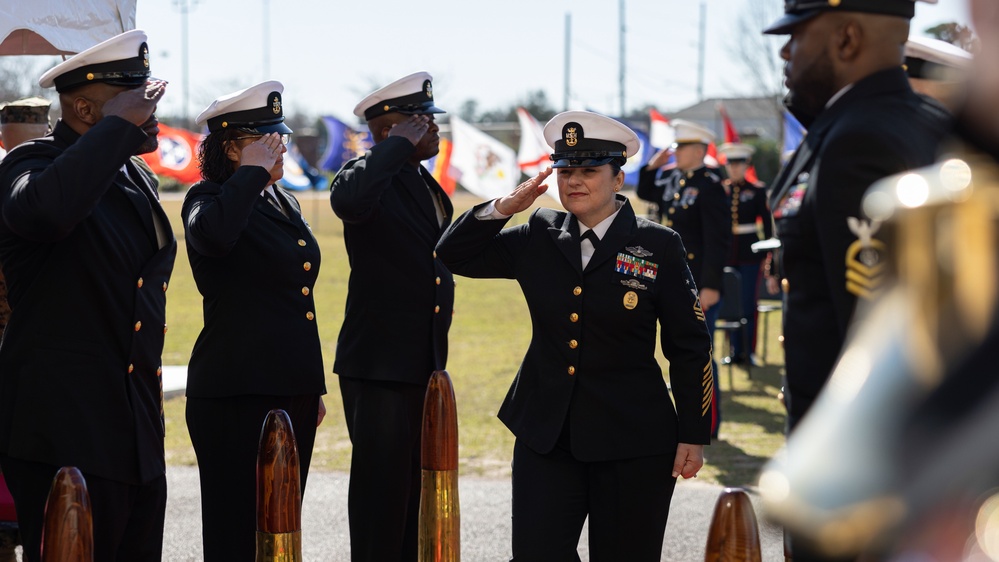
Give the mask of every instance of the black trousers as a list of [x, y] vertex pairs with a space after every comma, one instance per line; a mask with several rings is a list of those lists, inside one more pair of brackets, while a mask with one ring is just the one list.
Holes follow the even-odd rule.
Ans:
[[186, 417], [189, 431], [198, 460], [200, 477], [204, 558], [205, 562], [251, 562], [255, 559], [257, 522], [256, 517], [256, 463], [261, 431], [268, 412], [273, 409], [284, 409], [291, 419], [299, 455], [301, 488], [304, 494], [315, 439], [320, 395], [300, 396], [242, 396], [219, 398], [187, 398]]
[[[162, 557], [163, 531], [167, 494], [166, 477], [161, 476], [146, 484], [134, 485], [110, 480], [90, 474], [83, 473], [90, 499], [93, 518], [94, 560], [113, 562], [159, 562]], [[0, 464], [15, 504], [23, 551], [23, 562], [40, 562], [41, 542], [44, 521], [44, 510], [53, 479], [60, 467], [0, 455]]]
[[418, 552], [418, 521], [421, 486], [421, 428], [426, 386], [398, 382], [368, 381], [340, 376], [339, 380], [348, 431], [352, 442], [352, 454], [348, 498], [348, 509], [352, 562], [416, 562]]
[[582, 462], [575, 459], [568, 450], [558, 446], [549, 454], [539, 454], [517, 440], [514, 448], [513, 469], [513, 562], [579, 562], [577, 547], [584, 521], [589, 515], [589, 547], [591, 562], [656, 562], [660, 560], [670, 503], [676, 480], [671, 475], [675, 454], [670, 454], [600, 462]]

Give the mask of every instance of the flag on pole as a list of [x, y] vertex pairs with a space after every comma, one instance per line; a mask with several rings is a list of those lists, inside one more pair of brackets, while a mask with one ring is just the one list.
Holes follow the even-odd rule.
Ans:
[[654, 151], [650, 142], [649, 136], [642, 131], [631, 122], [624, 119], [615, 119], [630, 128], [638, 137], [640, 144], [638, 151], [634, 154], [630, 155], [622, 169], [625, 173], [625, 185], [637, 186], [640, 172], [652, 156]]
[[[740, 137], [729, 115], [722, 102], [718, 102], [716, 108], [722, 118], [724, 131], [725, 143], [741, 143]], [[758, 178], [757, 173], [754, 166], [750, 163], [745, 173], [745, 181], [752, 183], [758, 183]], [[724, 165], [727, 161], [726, 155], [718, 155], [716, 151], [715, 157], [720, 164]]]
[[492, 199], [509, 194], [516, 186], [520, 176], [520, 170], [514, 150], [459, 118], [452, 116], [450, 120], [453, 148], [451, 154], [451, 168], [457, 171], [456, 180], [468, 191], [484, 199]]
[[[518, 164], [522, 172], [528, 176], [533, 177], [548, 167], [552, 164], [550, 157], [552, 151], [544, 137], [543, 128], [536, 118], [523, 108], [517, 108], [518, 120], [520, 127], [520, 140], [519, 149], [517, 154]], [[543, 183], [549, 187], [545, 193], [555, 199], [559, 199], [557, 187], [557, 177], [554, 172]]]
[[716, 108], [722, 118], [724, 131], [724, 143], [741, 143], [740, 137], [722, 102], [717, 102]]
[[653, 108], [649, 108], [650, 116], [649, 140], [654, 149], [665, 149], [670, 147], [675, 141], [675, 132], [670, 123], [669, 119]]
[[438, 154], [426, 161], [426, 166], [434, 178], [446, 193], [449, 195], [453, 194], [456, 186], [456, 182], [452, 173], [451, 164], [451, 156], [453, 145], [447, 138], [440, 138]]
[[158, 137], [158, 147], [155, 151], [140, 155], [156, 174], [173, 178], [182, 183], [192, 184], [202, 180], [197, 157], [197, 148], [202, 139], [201, 135], [182, 129], [170, 127], [160, 122]]
[[325, 115], [322, 119], [327, 131], [327, 146], [319, 161], [319, 167], [324, 171], [337, 172], [345, 162], [362, 155], [374, 144], [369, 131], [361, 132], [351, 127], [337, 118]]
[[793, 115], [788, 110], [784, 109], [782, 113], [783, 115], [783, 143], [781, 155], [782, 163], [786, 161], [794, 152], [803, 140], [807, 131]]
[[300, 191], [314, 189], [322, 189], [325, 183], [324, 179], [315, 169], [310, 166], [295, 143], [291, 141], [284, 156], [283, 176], [278, 182], [281, 186], [291, 190]]
[[539, 122], [525, 108], [520, 107], [516, 109], [520, 128], [520, 142], [517, 157], [519, 167], [527, 175], [532, 177], [550, 165], [551, 161], [549, 157], [552, 151], [545, 140], [543, 134], [543, 129]]

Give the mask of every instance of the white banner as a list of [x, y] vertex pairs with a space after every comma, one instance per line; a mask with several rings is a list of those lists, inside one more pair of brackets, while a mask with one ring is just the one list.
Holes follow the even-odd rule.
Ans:
[[457, 117], [452, 116], [449, 120], [453, 145], [450, 166], [461, 174], [455, 179], [468, 191], [484, 199], [488, 200], [506, 195], [513, 191], [519, 181], [521, 172], [513, 149]]

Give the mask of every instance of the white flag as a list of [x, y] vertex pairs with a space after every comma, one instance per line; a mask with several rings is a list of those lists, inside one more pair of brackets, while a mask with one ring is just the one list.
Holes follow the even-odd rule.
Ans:
[[517, 114], [520, 127], [520, 143], [517, 157], [519, 166], [524, 173], [530, 176], [534, 176], [549, 165], [551, 161], [549, 157], [551, 150], [544, 138], [542, 128], [538, 121], [524, 108], [517, 108]]
[[[521, 129], [521, 136], [518, 154], [518, 163], [522, 172], [527, 175], [533, 177], [553, 163], [549, 157], [552, 151], [544, 138], [543, 128], [537, 120], [525, 108], [517, 108], [518, 121]], [[545, 193], [558, 201], [557, 178], [554, 172], [543, 182], [550, 188]]]
[[459, 118], [452, 116], [449, 120], [453, 145], [450, 167], [459, 172], [458, 182], [471, 193], [488, 200], [509, 194], [516, 186], [520, 177], [520, 170], [514, 150]]
[[650, 107], [650, 144], [657, 149], [665, 149], [670, 147], [675, 140], [675, 132], [670, 123], [669, 119], [654, 109]]

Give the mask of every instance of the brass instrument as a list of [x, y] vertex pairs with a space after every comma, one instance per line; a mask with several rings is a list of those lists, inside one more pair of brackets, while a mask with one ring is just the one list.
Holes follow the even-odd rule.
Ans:
[[759, 485], [767, 514], [810, 541], [829, 556], [848, 556], [889, 548], [913, 521], [932, 509], [938, 500], [934, 479], [963, 464], [945, 451], [957, 443], [928, 443], [919, 463], [903, 460], [899, 444], [906, 440], [912, 414], [982, 340], [994, 319], [997, 296], [997, 233], [999, 229], [999, 175], [991, 161], [972, 157], [946, 159], [928, 168], [887, 178], [873, 185], [864, 199], [864, 211], [872, 220], [885, 222], [892, 231], [893, 283], [867, 310], [858, 310], [847, 343], [826, 386], [781, 453], [765, 466]]

